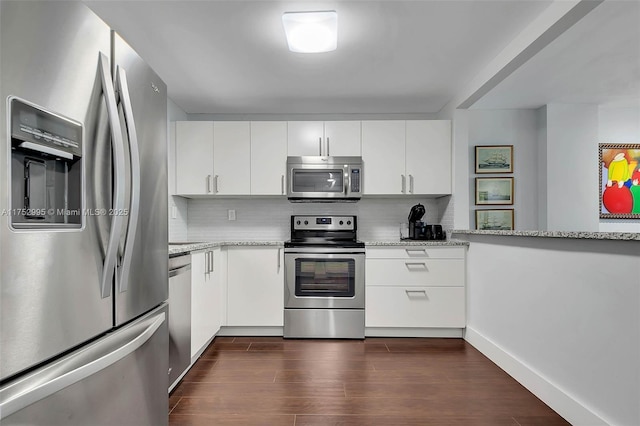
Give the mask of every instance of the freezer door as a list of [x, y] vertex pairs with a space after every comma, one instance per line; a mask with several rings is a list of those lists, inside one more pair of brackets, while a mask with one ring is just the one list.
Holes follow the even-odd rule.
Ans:
[[38, 370], [19, 381], [8, 384], [0, 390], [0, 422], [3, 426], [16, 425], [136, 425], [166, 425], [168, 421], [168, 399], [167, 395], [168, 381], [168, 345], [167, 304], [125, 327], [50, 365]]
[[108, 218], [84, 215], [82, 227], [68, 230], [11, 230], [9, 224], [10, 207], [8, 189], [10, 152], [7, 130], [8, 96], [15, 96], [82, 124], [84, 169], [82, 187], [86, 209], [110, 208], [111, 204], [111, 161], [109, 129], [99, 66], [100, 51], [108, 56], [110, 49], [110, 29], [81, 2], [35, 2], [1, 1], [0, 6], [0, 181], [0, 360], [0, 381], [107, 331], [112, 327], [112, 297], [102, 297], [103, 261], [109, 227]]
[[122, 240], [115, 296], [116, 325], [123, 324], [168, 299], [168, 271], [167, 266], [168, 250], [167, 163], [167, 108], [166, 85], [123, 39], [114, 33], [114, 69], [122, 127], [129, 130], [124, 132], [127, 157], [126, 177], [127, 183], [127, 226]]

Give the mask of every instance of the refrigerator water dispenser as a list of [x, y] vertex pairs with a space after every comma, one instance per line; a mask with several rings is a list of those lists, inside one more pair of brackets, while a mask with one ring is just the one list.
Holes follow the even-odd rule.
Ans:
[[83, 131], [82, 124], [48, 111], [30, 103], [14, 97], [9, 99], [11, 146], [10, 169], [11, 171], [10, 224], [13, 229], [82, 228], [82, 139]]

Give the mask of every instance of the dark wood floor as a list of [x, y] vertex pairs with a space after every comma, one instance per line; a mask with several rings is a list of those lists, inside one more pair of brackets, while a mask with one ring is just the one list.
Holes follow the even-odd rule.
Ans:
[[569, 425], [566, 421], [462, 339], [367, 338], [363, 341], [329, 340], [285, 340], [281, 338], [220, 337], [214, 341], [170, 396], [170, 425], [433, 425], [542, 426]]

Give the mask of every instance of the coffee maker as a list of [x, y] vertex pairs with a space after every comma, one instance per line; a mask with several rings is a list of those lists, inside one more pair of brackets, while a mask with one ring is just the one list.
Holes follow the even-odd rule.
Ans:
[[427, 230], [427, 224], [421, 220], [425, 213], [425, 207], [421, 204], [417, 204], [412, 207], [409, 214], [408, 218], [409, 228], [409, 239], [418, 240], [424, 240], [428, 239]]
[[408, 216], [409, 234], [409, 239], [414, 240], [444, 240], [446, 237], [441, 225], [429, 225], [425, 222], [421, 220], [425, 213], [425, 207], [421, 204], [417, 204], [412, 207]]

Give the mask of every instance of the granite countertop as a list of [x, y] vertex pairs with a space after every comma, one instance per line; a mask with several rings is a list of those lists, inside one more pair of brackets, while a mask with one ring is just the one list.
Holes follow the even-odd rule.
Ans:
[[526, 237], [536, 237], [555, 238], [578, 239], [611, 240], [634, 241], [640, 241], [640, 233], [606, 232], [576, 232], [554, 231], [511, 231], [489, 230], [453, 230], [450, 234], [467, 235], [505, 236]]
[[[275, 246], [284, 247], [284, 241], [211, 241], [208, 242], [169, 243], [169, 256], [175, 256], [217, 247], [240, 246]], [[431, 240], [427, 241], [423, 240], [391, 240], [365, 241], [365, 246], [464, 246], [470, 244], [467, 242], [453, 239], [447, 240]]]
[[449, 239], [445, 240], [391, 240], [369, 241], [365, 241], [365, 246], [465, 246], [470, 244], [466, 241], [459, 240], [453, 239]]
[[284, 245], [283, 241], [215, 241], [211, 242], [201, 242], [177, 243], [169, 243], [169, 256], [174, 256], [217, 247], [230, 246], [278, 246], [282, 247]]

